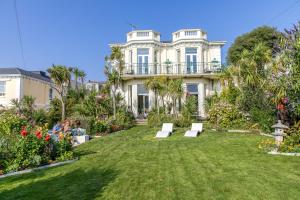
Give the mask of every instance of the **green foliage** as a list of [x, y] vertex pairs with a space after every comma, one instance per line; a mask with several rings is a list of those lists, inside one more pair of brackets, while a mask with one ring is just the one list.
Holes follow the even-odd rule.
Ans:
[[27, 124], [26, 119], [20, 117], [10, 112], [4, 112], [0, 114], [0, 171], [4, 166], [2, 165], [6, 164], [4, 162], [12, 158], [14, 156], [13, 155], [12, 151], [14, 147], [18, 142], [18, 136], [22, 127]]
[[116, 114], [116, 119], [114, 120], [112, 120], [112, 125], [117, 125], [121, 127], [123, 129], [127, 129], [133, 127], [135, 121], [134, 117], [132, 113], [128, 112], [124, 109], [119, 110]]
[[179, 119], [175, 119], [175, 126], [180, 127], [190, 127], [193, 121], [194, 123], [195, 119], [195, 112], [198, 108], [197, 107], [197, 100], [195, 96], [187, 96], [184, 104], [181, 111], [181, 115], [177, 118]]
[[282, 145], [281, 143], [279, 150], [283, 152], [300, 152], [300, 129], [299, 125], [296, 124], [296, 125], [287, 130], [287, 135], [284, 139], [284, 141]]
[[48, 123], [48, 116], [47, 112], [43, 109], [40, 109], [36, 110], [33, 114], [33, 121], [34, 121], [36, 125], [43, 126], [43, 125]]
[[59, 99], [58, 98], [54, 98], [51, 102], [50, 104], [50, 108], [48, 114], [48, 121], [49, 127], [53, 127], [54, 124], [56, 124], [56, 122], [61, 121], [61, 103]]
[[275, 118], [276, 114], [275, 116], [274, 110], [268, 109], [263, 109], [263, 110], [259, 108], [254, 107], [249, 111], [251, 119], [254, 123], [258, 123], [260, 128], [264, 131], [269, 132], [269, 134], [272, 130], [271, 126], [275, 123], [276, 119]]
[[237, 63], [241, 58], [241, 52], [245, 50], [252, 50], [256, 45], [260, 43], [264, 43], [268, 48], [272, 50], [273, 54], [275, 54], [277, 50], [277, 44], [279, 40], [281, 37], [280, 33], [274, 28], [266, 26], [262, 26], [255, 29], [250, 32], [240, 36], [236, 38], [236, 39], [233, 44], [229, 49], [228, 51], [227, 62], [230, 64], [237, 64]]
[[97, 120], [93, 123], [92, 130], [93, 134], [104, 134], [110, 132], [110, 124], [106, 121], [108, 120]]
[[38, 166], [43, 163], [47, 163], [47, 162], [50, 158], [50, 149], [49, 142], [46, 142], [43, 138], [44, 138], [46, 134], [44, 131], [42, 139], [38, 139], [35, 134], [28, 134], [26, 137], [19, 135], [18, 140], [13, 149], [14, 158], [11, 163], [8, 167], [8, 172], [9, 170], [13, 170], [24, 169], [30, 167], [34, 167]]
[[173, 120], [169, 116], [165, 114], [165, 112], [164, 108], [160, 108], [158, 114], [158, 111], [154, 108], [148, 113], [147, 120], [148, 126], [153, 127], [161, 127], [163, 123], [172, 122]]
[[220, 127], [224, 128], [235, 127], [239, 127], [243, 125], [246, 121], [246, 120], [241, 112], [233, 105], [225, 101], [219, 101], [212, 106], [208, 112], [209, 120], [212, 123], [216, 124], [218, 128]]
[[225, 100], [231, 104], [235, 105], [238, 100], [239, 96], [240, 98], [241, 92], [237, 87], [236, 87], [232, 84], [230, 84], [230, 85], [222, 90], [220, 97], [221, 98]]

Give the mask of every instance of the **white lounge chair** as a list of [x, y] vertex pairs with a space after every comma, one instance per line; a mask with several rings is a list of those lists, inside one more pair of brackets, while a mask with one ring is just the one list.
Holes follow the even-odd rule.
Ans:
[[186, 131], [185, 135], [183, 136], [190, 137], [197, 137], [199, 132], [200, 133], [201, 133], [203, 128], [203, 124], [201, 123], [192, 123], [192, 125], [191, 130]]
[[157, 138], [165, 138], [169, 136], [170, 136], [171, 132], [172, 134], [173, 128], [173, 123], [163, 123], [162, 130], [157, 132], [156, 137]]

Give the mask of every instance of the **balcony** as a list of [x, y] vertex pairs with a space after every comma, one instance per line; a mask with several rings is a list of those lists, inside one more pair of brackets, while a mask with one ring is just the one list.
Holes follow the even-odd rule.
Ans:
[[178, 76], [195, 76], [204, 75], [215, 74], [221, 71], [221, 64], [218, 62], [206, 62], [208, 63], [200, 62], [191, 62], [189, 63], [162, 63], [164, 64], [158, 63], [127, 63], [125, 64], [125, 68], [123, 72], [123, 77], [144, 77], [157, 75]]

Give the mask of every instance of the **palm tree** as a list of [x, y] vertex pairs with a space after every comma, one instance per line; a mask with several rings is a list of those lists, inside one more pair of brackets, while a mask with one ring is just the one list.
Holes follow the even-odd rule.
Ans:
[[154, 93], [155, 104], [155, 108], [156, 108], [159, 114], [159, 107], [158, 98], [159, 92], [162, 87], [159, 80], [159, 77], [155, 77], [147, 79], [144, 83], [145, 87], [149, 90], [152, 90]]
[[107, 57], [105, 57], [105, 61], [111, 66], [105, 66], [105, 73], [107, 77], [107, 84], [111, 89], [112, 98], [113, 102], [113, 118], [116, 119], [116, 93], [117, 89], [122, 83], [122, 75], [124, 67], [123, 54], [120, 47], [112, 47], [111, 51], [111, 55]]
[[116, 119], [116, 91], [120, 83], [120, 74], [115, 69], [111, 69], [111, 70], [107, 67], [105, 67], [105, 73], [107, 77], [107, 81], [106, 83], [109, 87], [110, 85], [112, 95], [113, 105], [113, 118]]
[[86, 76], [86, 74], [83, 70], [79, 70], [78, 77], [80, 78], [83, 89], [84, 87], [84, 80]]
[[112, 47], [111, 51], [111, 55], [109, 56], [109, 60], [111, 61], [115, 61], [117, 64], [116, 69], [119, 73], [120, 77], [123, 72], [124, 68], [124, 63], [123, 58], [124, 56], [122, 52], [120, 47]]
[[10, 100], [10, 104], [11, 104], [13, 109], [15, 110], [16, 114], [20, 114], [21, 112], [21, 103], [18, 98], [14, 98], [16, 99], [12, 99]]
[[61, 117], [63, 121], [65, 118], [65, 110], [66, 94], [66, 90], [65, 92], [66, 87], [70, 81], [71, 77], [71, 74], [67, 67], [62, 65], [53, 65], [52, 67], [48, 68], [48, 72], [55, 85], [52, 85], [51, 87], [56, 90], [60, 97], [60, 98], [62, 109]]
[[81, 72], [78, 67], [74, 67], [72, 71], [73, 75], [74, 74], [75, 88], [78, 93], [78, 79], [80, 75], [80, 71]]
[[184, 92], [183, 87], [183, 83], [182, 79], [172, 79], [169, 81], [168, 88], [168, 92], [172, 100], [172, 107], [174, 116], [177, 116], [176, 105], [177, 100], [181, 98]]
[[168, 88], [167, 87], [169, 80], [166, 76], [161, 76], [157, 78], [157, 80], [158, 82], [161, 87], [159, 87], [158, 91], [158, 95], [160, 96], [162, 103], [163, 107], [165, 107], [165, 98], [168, 92]]
[[22, 111], [28, 119], [31, 119], [33, 115], [35, 100], [35, 98], [34, 97], [25, 95], [22, 99], [21, 101]]

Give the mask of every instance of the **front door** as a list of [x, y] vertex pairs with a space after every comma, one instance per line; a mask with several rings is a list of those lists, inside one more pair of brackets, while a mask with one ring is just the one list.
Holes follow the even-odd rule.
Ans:
[[147, 95], [138, 95], [138, 112], [139, 116], [140, 116], [144, 118], [146, 117], [149, 109], [149, 96]]

